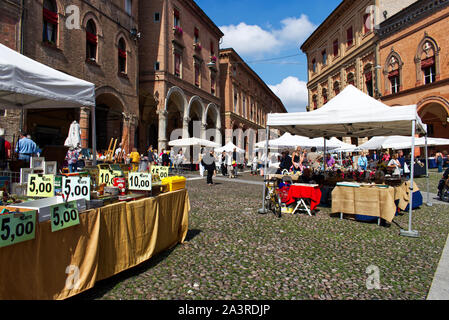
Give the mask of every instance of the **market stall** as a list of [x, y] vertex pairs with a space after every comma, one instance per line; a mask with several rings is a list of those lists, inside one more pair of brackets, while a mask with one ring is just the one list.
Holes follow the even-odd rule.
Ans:
[[[350, 84], [339, 94], [322, 107], [311, 112], [305, 112], [282, 114], [269, 114], [267, 120], [267, 131], [271, 128], [285, 131], [294, 134], [313, 138], [320, 137], [330, 138], [335, 137], [359, 137], [401, 135], [407, 135], [411, 137], [412, 154], [411, 158], [414, 163], [415, 134], [426, 135], [426, 128], [417, 113], [417, 105], [390, 107], [364, 93]], [[418, 236], [418, 232], [412, 229], [412, 210], [410, 205], [409, 218], [409, 229], [400, 231], [403, 236]], [[413, 185], [413, 171], [410, 178]], [[268, 142], [265, 147], [268, 151]]]
[[[98, 166], [95, 155], [91, 164], [79, 172], [60, 172], [52, 159], [31, 157], [28, 168], [22, 168], [19, 182], [12, 184], [4, 184], [0, 192], [0, 272], [0, 299], [65, 299], [90, 288], [98, 281], [130, 268], [183, 241], [187, 233], [190, 205], [184, 177], [169, 177], [168, 167], [152, 166], [151, 171], [133, 172], [128, 164], [118, 163], [111, 152]], [[70, 108], [88, 106], [92, 108], [92, 130], [93, 146], [92, 155], [96, 154], [95, 116], [95, 85], [75, 78], [36, 62], [0, 44], [0, 105], [9, 108]]]

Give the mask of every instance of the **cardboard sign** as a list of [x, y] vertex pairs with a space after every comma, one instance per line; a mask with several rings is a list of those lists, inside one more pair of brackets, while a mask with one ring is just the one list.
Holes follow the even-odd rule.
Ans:
[[66, 205], [65, 203], [57, 205], [51, 207], [51, 228], [52, 232], [60, 231], [61, 230], [80, 224], [79, 217], [79, 213], [77, 207], [76, 202], [71, 202]]
[[8, 246], [25, 241], [31, 240], [35, 238], [36, 220], [37, 211], [33, 210], [34, 211], [30, 211], [0, 215], [0, 247], [4, 247]]
[[148, 173], [129, 173], [128, 178], [128, 189], [131, 190], [147, 191], [151, 191], [152, 187], [152, 175]]
[[90, 200], [90, 177], [63, 177], [62, 186], [62, 192], [64, 196], [64, 201], [71, 201], [75, 200], [82, 199]]
[[159, 166], [152, 166], [151, 169], [151, 174], [154, 175], [159, 176], [159, 180], [164, 179], [162, 178], [167, 178], [169, 175], [169, 167]]
[[55, 178], [54, 175], [50, 175], [30, 174], [28, 177], [27, 196], [32, 197], [55, 197], [54, 186], [54, 182]]

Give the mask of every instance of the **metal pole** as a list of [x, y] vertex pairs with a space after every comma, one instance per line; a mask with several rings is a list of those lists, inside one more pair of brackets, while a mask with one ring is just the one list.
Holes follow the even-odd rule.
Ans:
[[324, 151], [323, 158], [324, 170], [325, 172], [327, 168], [326, 153], [326, 139], [324, 136]]
[[96, 107], [95, 105], [91, 107], [91, 117], [92, 135], [92, 149], [93, 161], [93, 165], [96, 166], [97, 165], [96, 152]]
[[265, 208], [266, 189], [266, 185], [265, 185], [267, 178], [267, 167], [268, 159], [269, 139], [269, 126], [267, 126], [266, 129], [266, 139], [265, 152], [264, 171], [264, 176], [263, 191], [263, 195], [262, 208], [258, 210], [258, 213], [262, 214], [266, 214], [267, 212], [267, 208]]
[[405, 230], [401, 229], [400, 233], [402, 236], [418, 238], [419, 236], [419, 232], [415, 230], [412, 230], [412, 213], [413, 209], [412, 207], [413, 201], [414, 171], [415, 149], [415, 136], [416, 120], [412, 120], [412, 134], [411, 157], [411, 167], [410, 188], [409, 193], [410, 191], [409, 210], [409, 225], [408, 230]]
[[427, 134], [426, 132], [425, 139], [425, 155], [426, 161], [425, 159], [426, 165], [426, 174], [427, 200], [427, 206], [431, 207], [432, 205], [431, 201], [430, 203], [430, 198], [429, 189], [430, 191], [429, 182], [429, 177], [428, 158], [428, 139]]

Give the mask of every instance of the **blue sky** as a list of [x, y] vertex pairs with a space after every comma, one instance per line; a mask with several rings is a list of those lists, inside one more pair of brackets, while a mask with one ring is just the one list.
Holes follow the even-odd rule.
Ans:
[[245, 61], [270, 87], [281, 99], [289, 112], [305, 111], [307, 103], [307, 91], [306, 87], [307, 77], [306, 58], [299, 48], [307, 38], [327, 17], [341, 2], [341, 0], [315, 0], [311, 1], [297, 0], [206, 0], [197, 0], [195, 1], [224, 33], [221, 48], [233, 47]]

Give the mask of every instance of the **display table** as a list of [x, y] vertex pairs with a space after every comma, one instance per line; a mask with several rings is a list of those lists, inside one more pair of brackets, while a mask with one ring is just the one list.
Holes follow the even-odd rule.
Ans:
[[289, 187], [288, 195], [286, 198], [286, 204], [289, 205], [295, 202], [299, 199], [311, 199], [310, 210], [315, 210], [319, 204], [321, 199], [321, 191], [318, 185], [294, 184]]
[[[410, 202], [410, 181], [407, 181], [397, 187], [394, 187], [395, 194], [394, 199], [397, 204], [397, 206], [400, 210], [404, 211], [408, 211], [408, 206]], [[412, 204], [412, 209], [417, 208], [415, 207], [420, 206], [419, 202], [417, 202], [417, 200], [421, 200], [421, 206], [422, 204], [422, 195], [420, 194], [420, 190], [416, 183], [414, 181], [413, 194], [413, 200], [414, 204]]]
[[395, 190], [393, 187], [381, 188], [374, 186], [348, 187], [346, 186], [336, 186], [332, 192], [332, 213], [341, 213], [353, 215], [362, 215], [382, 218], [383, 219], [391, 223], [396, 213], [395, 196]]
[[0, 300], [11, 299], [15, 300], [28, 299], [32, 300], [55, 299], [66, 299], [93, 287], [97, 281], [105, 279], [148, 260], [155, 255], [184, 241], [188, 230], [188, 217], [190, 205], [187, 189], [162, 194], [154, 198], [146, 198], [142, 200], [118, 203], [80, 213], [80, 224], [57, 232], [51, 232], [50, 220], [36, 225], [36, 239], [0, 248]]

